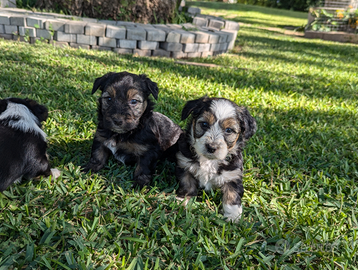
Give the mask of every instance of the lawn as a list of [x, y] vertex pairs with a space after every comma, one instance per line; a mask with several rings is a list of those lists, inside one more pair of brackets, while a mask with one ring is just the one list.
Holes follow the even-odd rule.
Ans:
[[[0, 40], [0, 98], [11, 96], [35, 99], [49, 108], [49, 118], [43, 126], [48, 136], [50, 162], [62, 171], [62, 176], [54, 181], [49, 178], [43, 178], [12, 186], [0, 196], [0, 269], [250, 269], [357, 269], [358, 229], [357, 213], [358, 189], [356, 182], [358, 178], [358, 78], [357, 74], [358, 46], [317, 40], [309, 40], [251, 26], [243, 26], [240, 30], [235, 48], [232, 53], [208, 59], [194, 59], [198, 62], [213, 63], [222, 67], [214, 68], [180, 65], [171, 59], [125, 56], [106, 51], [95, 51], [67, 48], [59, 48], [46, 44], [31, 45], [24, 43]], [[163, 113], [182, 126], [180, 113], [186, 101], [206, 95], [226, 97], [249, 109], [258, 122], [258, 130], [245, 149], [244, 215], [238, 224], [226, 223], [223, 218], [220, 191], [202, 193], [185, 208], [175, 200], [176, 180], [174, 176], [174, 165], [166, 162], [159, 165], [152, 184], [148, 189], [137, 191], [131, 189], [132, 167], [126, 167], [112, 160], [99, 174], [87, 175], [80, 172], [80, 166], [88, 162], [93, 135], [96, 127], [96, 102], [99, 94], [90, 95], [94, 79], [110, 71], [125, 71], [136, 73], [145, 73], [159, 85], [160, 93], [155, 110]], [[245, 14], [234, 10], [235, 5], [220, 4], [220, 11], [230, 7], [231, 14]], [[273, 24], [277, 25], [281, 18], [276, 17]], [[268, 13], [271, 9], [261, 9]]]

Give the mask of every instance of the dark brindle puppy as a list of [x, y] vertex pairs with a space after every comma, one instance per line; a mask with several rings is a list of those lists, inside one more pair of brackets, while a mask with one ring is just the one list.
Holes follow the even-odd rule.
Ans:
[[237, 106], [235, 103], [223, 98], [212, 98], [204, 97], [199, 99], [187, 102], [182, 112], [182, 120], [186, 119], [190, 114], [192, 116], [188, 123], [186, 131], [181, 136], [178, 142], [179, 148], [177, 155], [177, 177], [179, 181], [179, 188], [176, 193], [180, 198], [196, 196], [199, 187], [208, 190], [215, 188], [221, 188], [223, 195], [223, 200], [224, 216], [233, 221], [237, 221], [241, 215], [242, 211], [241, 201], [244, 191], [242, 182], [243, 170], [243, 157], [242, 153], [245, 143], [256, 131], [256, 121], [250, 114], [246, 108]]
[[85, 172], [91, 171], [96, 172], [103, 168], [112, 153], [117, 160], [127, 164], [138, 163], [134, 173], [134, 185], [141, 187], [149, 184], [158, 159], [162, 157], [169, 157], [170, 154], [175, 155], [175, 144], [181, 133], [180, 127], [172, 122], [169, 118], [157, 112], [153, 112], [153, 103], [149, 98], [150, 93], [156, 100], [159, 92], [157, 85], [144, 75], [137, 75], [126, 72], [119, 73], [109, 73], [95, 80], [92, 91], [92, 95], [99, 89], [103, 92], [99, 99], [98, 116], [98, 124], [93, 143], [90, 161], [84, 168]]

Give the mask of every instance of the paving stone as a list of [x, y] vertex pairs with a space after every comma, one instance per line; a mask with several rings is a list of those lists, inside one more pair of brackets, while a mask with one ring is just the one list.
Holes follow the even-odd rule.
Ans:
[[88, 36], [80, 34], [77, 34], [77, 39], [76, 43], [80, 44], [97, 45], [97, 37], [93, 36]]
[[175, 42], [161, 42], [160, 44], [160, 48], [161, 48], [167, 51], [182, 51], [183, 47], [183, 44]]
[[133, 52], [134, 55], [143, 56], [151, 56], [152, 52], [151, 50], [144, 50], [138, 49], [134, 49]]
[[44, 23], [45, 19], [43, 19], [35, 17], [27, 17], [26, 19], [26, 23], [28, 27], [44, 28]]
[[135, 24], [137, 27], [141, 27], [146, 29], [150, 29], [154, 28], [154, 26], [150, 24], [137, 23]]
[[64, 32], [65, 28], [66, 21], [65, 20], [61, 20], [51, 19], [50, 20], [46, 20], [44, 23], [44, 28], [48, 30], [59, 31], [60, 31]]
[[5, 25], [10, 25], [10, 15], [4, 14], [0, 14], [0, 24]]
[[139, 49], [144, 50], [154, 50], [158, 48], [159, 47], [159, 43], [157, 42], [152, 41], [148, 41], [144, 40], [145, 41], [138, 41], [137, 46]]
[[4, 25], [5, 33], [6, 34], [18, 34], [18, 26], [14, 25]]
[[104, 51], [112, 51], [113, 48], [111, 47], [102, 46], [98, 46], [97, 49], [97, 50]]
[[88, 23], [85, 27], [85, 35], [101, 37], [103, 37], [105, 36], [105, 32], [106, 28], [105, 25], [99, 24]]
[[225, 22], [220, 20], [214, 19], [210, 19], [208, 25], [208, 27], [213, 28], [219, 30], [223, 28], [224, 28], [225, 24]]
[[220, 50], [224, 52], [226, 52], [228, 47], [228, 43], [227, 42], [225, 43], [221, 43], [221, 45]]
[[36, 37], [41, 38], [47, 39], [49, 40], [53, 39], [52, 31], [44, 29], [36, 29]]
[[193, 43], [186, 43], [188, 44], [183, 44], [183, 52], [197, 52], [198, 50], [199, 44]]
[[4, 25], [0, 25], [0, 34], [5, 34], [5, 32]]
[[157, 42], [165, 41], [166, 37], [166, 32], [160, 29], [154, 28], [146, 29], [147, 33], [147, 41], [159, 41]]
[[25, 42], [29, 41], [27, 40], [29, 39], [23, 36], [16, 35], [12, 35], [12, 39], [16, 41]]
[[74, 34], [68, 34], [60, 31], [56, 31], [54, 35], [54, 39], [57, 41], [62, 42], [69, 42], [76, 43], [77, 41], [77, 36]]
[[26, 24], [26, 18], [23, 16], [11, 16], [10, 20], [10, 24], [12, 25], [21, 26], [25, 26]]
[[117, 21], [107, 20], [99, 20], [98, 22], [103, 24], [112, 25], [116, 25]]
[[131, 54], [133, 53], [133, 49], [120, 48], [117, 48], [113, 49], [113, 51], [119, 54]]
[[189, 52], [188, 54], [188, 58], [190, 58], [201, 57], [202, 53], [200, 52]]
[[115, 48], [117, 47], [117, 43], [116, 39], [112, 38], [103, 37], [99, 37], [98, 40], [98, 44], [99, 46], [103, 46], [108, 47]]
[[120, 39], [125, 39], [126, 37], [126, 28], [123, 26], [116, 26], [108, 25], [106, 29], [106, 37]]
[[119, 46], [121, 48], [131, 49], [135, 49], [137, 44], [137, 41], [135, 40], [119, 40], [117, 46]]
[[229, 43], [228, 46], [228, 50], [232, 50], [234, 47], [238, 32], [235, 30], [223, 30], [221, 31], [229, 34], [228, 43]]
[[181, 51], [176, 51], [171, 53], [171, 57], [177, 59], [183, 58], [187, 58], [188, 56], [188, 54]]
[[219, 43], [214, 43], [216, 44], [211, 44], [210, 51], [219, 51], [221, 48], [221, 44]]
[[193, 24], [200, 27], [207, 27], [208, 23], [208, 19], [200, 17], [195, 17], [193, 20]]
[[192, 33], [187, 31], [181, 30], [180, 33], [181, 34], [180, 43], [194, 43], [195, 41], [195, 34]]
[[209, 56], [212, 56], [213, 54], [213, 52], [211, 51], [205, 51], [207, 52], [202, 52], [201, 57], [205, 58]]
[[206, 44], [199, 44], [198, 48], [198, 52], [210, 51], [210, 44], [208, 43], [204, 43]]
[[13, 36], [12, 34], [0, 34], [0, 37], [8, 40], [11, 40]]
[[36, 29], [31, 27], [27, 27], [19, 26], [19, 35], [22, 36], [36, 37]]
[[189, 7], [187, 11], [188, 13], [193, 14], [201, 14], [201, 9], [200, 8], [190, 7]]
[[183, 29], [181, 25], [175, 24], [167, 24], [168, 27], [175, 30], [182, 30]]
[[90, 49], [90, 45], [87, 45], [75, 43], [70, 43], [70, 46], [74, 48], [75, 48]]
[[209, 38], [210, 36], [207, 32], [201, 31], [194, 31], [195, 35], [196, 35], [195, 39], [195, 43], [207, 43], [209, 42]]
[[232, 21], [227, 20], [225, 21], [225, 25], [224, 29], [229, 30], [234, 30], [238, 31], [239, 29], [239, 23]]
[[166, 38], [166, 42], [175, 42], [179, 43], [180, 42], [181, 34], [177, 31], [172, 31], [168, 33]]
[[72, 22], [65, 24], [65, 33], [78, 34], [84, 34], [84, 29], [87, 23], [85, 22], [78, 22], [72, 21]]
[[305, 31], [305, 35], [304, 33], [305, 38], [316, 39], [322, 39], [324, 34], [324, 32], [310, 31]]
[[116, 24], [118, 26], [135, 26], [135, 23], [133, 22], [117, 21]]
[[156, 49], [158, 50], [153, 50], [152, 52], [152, 56], [157, 56], [166, 57], [170, 57], [171, 52], [160, 49]]
[[141, 27], [129, 28], [127, 26], [127, 33], [126, 38], [129, 40], [146, 40], [146, 31], [145, 29]]
[[80, 17], [80, 21], [81, 20], [84, 22], [90, 23], [94, 23], [98, 24], [99, 23], [98, 19], [90, 18], [88, 18]]

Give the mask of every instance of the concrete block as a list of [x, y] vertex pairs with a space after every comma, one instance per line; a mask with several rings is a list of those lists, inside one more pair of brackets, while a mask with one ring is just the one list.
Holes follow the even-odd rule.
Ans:
[[87, 23], [85, 22], [80, 22], [72, 21], [66, 24], [65, 25], [65, 33], [76, 34], [84, 34], [84, 29]]
[[223, 30], [221, 31], [229, 34], [229, 36], [227, 42], [229, 43], [228, 46], [228, 50], [232, 50], [234, 47], [238, 32], [235, 30]]
[[19, 35], [22, 36], [36, 37], [36, 29], [31, 27], [27, 27], [19, 26]]
[[197, 14], [201, 14], [201, 9], [200, 8], [190, 7], [189, 7], [187, 11], [188, 13], [196, 15]]
[[0, 34], [5, 34], [5, 32], [4, 25], [0, 25]]
[[27, 42], [27, 38], [26, 41], [24, 36], [14, 35], [12, 35], [13, 39], [12, 37], [13, 40], [23, 42]]
[[141, 27], [147, 30], [148, 29], [153, 29], [154, 27], [154, 26], [150, 24], [136, 23], [135, 22], [136, 27]]
[[5, 33], [6, 34], [18, 34], [18, 26], [14, 25], [4, 25]]
[[1, 0], [0, 3], [0, 7], [7, 8], [16, 8], [16, 1], [10, 0]]
[[137, 46], [139, 49], [144, 50], [154, 50], [158, 48], [159, 47], [159, 43], [154, 41], [138, 41]]
[[0, 14], [0, 24], [5, 25], [10, 25], [10, 15], [2, 14]]
[[208, 43], [204, 43], [206, 44], [199, 44], [198, 48], [198, 52], [201, 52], [210, 51], [210, 44]]
[[213, 52], [211, 51], [204, 51], [206, 52], [202, 52], [201, 57], [204, 57], [202, 58], [206, 57], [213, 56]]
[[100, 24], [88, 23], [85, 27], [85, 35], [101, 37], [104, 37], [105, 35], [105, 29], [106, 29], [105, 25]]
[[180, 42], [181, 34], [177, 31], [172, 31], [168, 33], [166, 38], [166, 42], [175, 42], [179, 43]]
[[46, 20], [44, 23], [44, 28], [48, 30], [59, 31], [64, 32], [65, 28], [65, 23], [67, 23], [63, 20], [49, 19], [51, 20]]
[[120, 39], [125, 39], [126, 37], [126, 28], [123, 26], [117, 26], [107, 25], [106, 32], [106, 37]]
[[75, 43], [70, 43], [70, 46], [74, 48], [75, 48], [90, 49], [90, 45], [87, 45]]
[[113, 49], [113, 51], [119, 54], [131, 54], [133, 53], [133, 49], [120, 48], [117, 48]]
[[154, 28], [155, 27], [147, 29], [146, 28], [147, 34], [147, 41], [156, 41], [160, 42], [165, 41], [166, 37], [166, 32], [160, 29]]
[[166, 51], [161, 49], [156, 49], [158, 50], [153, 50], [152, 52], [152, 56], [168, 57], [170, 57], [171, 52], [170, 51]]
[[134, 27], [136, 28], [127, 28], [127, 39], [130, 40], [146, 40], [146, 30], [144, 28], [138, 27]]
[[63, 42], [54, 40], [50, 40], [52, 41], [48, 42], [54, 46], [59, 47], [65, 47], [69, 46], [69, 43], [67, 42]]
[[80, 20], [84, 21], [82, 22], [93, 23], [99, 23], [98, 19], [90, 18], [88, 18], [80, 17]]
[[174, 51], [179, 52], [177, 51], [182, 51], [183, 47], [183, 44], [175, 42], [162, 42], [164, 43], [160, 43], [160, 48], [165, 50], [168, 51]]
[[117, 21], [107, 20], [99, 20], [98, 22], [102, 24], [111, 25], [116, 25]]
[[24, 16], [11, 16], [10, 20], [10, 24], [12, 25], [21, 26], [25, 26], [26, 24], [26, 20]]
[[56, 31], [54, 35], [54, 39], [59, 42], [67, 42], [77, 43], [77, 36], [74, 34], [67, 34], [65, 33], [60, 31]]
[[101, 46], [97, 46], [97, 50], [104, 51], [112, 51], [113, 48], [111, 47]]
[[322, 39], [324, 34], [324, 32], [312, 31], [305, 31], [304, 36], [306, 37], [304, 38], [317, 39]]
[[195, 34], [192, 33], [187, 31], [181, 30], [180, 32], [181, 34], [180, 43], [194, 43], [195, 41]]
[[168, 33], [174, 30], [170, 28], [165, 25], [159, 24], [158, 25], [154, 25], [154, 26], [155, 29], [159, 29], [165, 32], [166, 33]]
[[198, 50], [199, 44], [193, 43], [186, 43], [188, 44], [183, 44], [183, 52], [188, 52], [186, 53], [193, 52], [197, 52]]
[[0, 34], [0, 38], [7, 39], [7, 40], [11, 40], [13, 37], [13, 35], [11, 34]]
[[188, 53], [185, 53], [181, 51], [176, 51], [171, 53], [171, 57], [177, 59], [183, 58], [187, 58], [188, 57]]
[[117, 43], [116, 39], [112, 38], [103, 37], [99, 37], [98, 40], [98, 44], [99, 46], [103, 46], [108, 47], [115, 48], [117, 47]]
[[207, 27], [208, 25], [208, 19], [201, 17], [195, 17], [193, 20], [193, 24], [200, 27]]
[[213, 28], [219, 30], [223, 28], [224, 28], [225, 24], [225, 22], [220, 20], [214, 19], [210, 19], [208, 25], [208, 27]]
[[133, 22], [117, 21], [116, 24], [118, 26], [135, 26], [135, 23]]
[[229, 30], [234, 30], [238, 31], [239, 29], [239, 23], [232, 21], [227, 20], [225, 21], [225, 25], [224, 29]]
[[202, 53], [200, 52], [189, 52], [187, 57], [190, 58], [201, 57]]
[[28, 27], [29, 27], [42, 28], [40, 29], [44, 28], [44, 22], [45, 20], [40, 18], [34, 17], [27, 17], [26, 19], [26, 23]]
[[77, 34], [77, 39], [76, 43], [80, 44], [97, 45], [97, 37], [93, 36], [88, 36], [80, 34]]
[[193, 34], [194, 32], [196, 36], [195, 37], [195, 41], [193, 42], [198, 43], [208, 43], [209, 41], [209, 39], [210, 35], [206, 32], [200, 31], [194, 31]]
[[152, 52], [151, 50], [144, 50], [138, 49], [134, 49], [133, 52], [134, 55], [143, 56], [141, 57], [147, 56], [151, 56]]
[[219, 51], [220, 51], [221, 47], [221, 44], [219, 43], [214, 43], [216, 44], [211, 44], [210, 51], [214, 52]]
[[121, 48], [131, 49], [135, 49], [137, 44], [137, 41], [135, 40], [119, 40], [117, 46], [119, 46]]
[[168, 27], [175, 30], [182, 30], [183, 29], [181, 25], [175, 24], [167, 24]]
[[53, 39], [53, 32], [45, 29], [36, 29], [36, 37], [41, 38], [47, 39], [49, 40]]
[[228, 47], [228, 43], [226, 42], [224, 43], [219, 43], [221, 44], [220, 51], [226, 52]]

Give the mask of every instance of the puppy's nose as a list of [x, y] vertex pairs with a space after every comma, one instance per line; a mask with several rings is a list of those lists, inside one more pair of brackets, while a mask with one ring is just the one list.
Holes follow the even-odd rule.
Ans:
[[216, 150], [216, 148], [208, 144], [206, 144], [206, 148], [209, 153], [214, 153]]
[[123, 120], [121, 119], [114, 118], [112, 119], [115, 124], [119, 126], [121, 126], [123, 124]]

